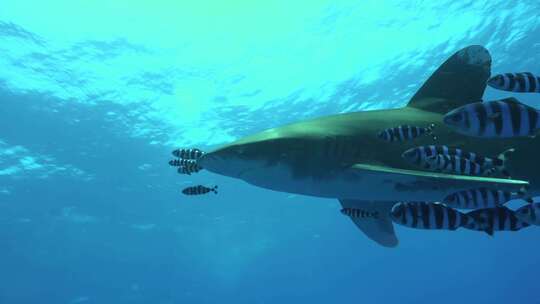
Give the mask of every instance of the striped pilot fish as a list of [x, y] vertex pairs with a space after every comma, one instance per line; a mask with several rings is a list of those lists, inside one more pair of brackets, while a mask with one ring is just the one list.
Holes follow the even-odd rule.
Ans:
[[196, 185], [198, 186], [194, 186], [188, 187], [182, 190], [182, 193], [186, 195], [200, 195], [205, 194], [212, 191], [213, 192], [216, 194], [217, 194], [217, 190], [218, 186], [211, 187], [211, 188], [200, 185]]
[[195, 160], [189, 159], [173, 159], [168, 162], [169, 165], [174, 167], [189, 166], [195, 164], [197, 164]]
[[501, 90], [515, 92], [533, 92], [540, 93], [540, 77], [536, 76], [529, 72], [524, 72], [520, 73], [511, 73], [499, 74], [494, 76], [489, 79], [487, 83], [490, 87]]
[[453, 174], [475, 176], [490, 176], [495, 172], [495, 168], [487, 168], [483, 167], [477, 163], [465, 158], [453, 155], [452, 156], [439, 154], [440, 155], [431, 156], [426, 158], [427, 169]]
[[522, 207], [518, 208], [515, 212], [516, 217], [522, 221], [527, 223], [531, 225], [540, 225], [540, 203], [536, 202], [533, 203], [531, 199], [529, 204], [528, 204]]
[[379, 216], [378, 212], [371, 212], [366, 210], [355, 208], [344, 208], [340, 210], [341, 213], [352, 218], [372, 218], [377, 219]]
[[179, 174], [184, 174], [191, 175], [192, 173], [196, 173], [200, 171], [202, 168], [195, 162], [192, 162], [188, 163], [184, 166], [180, 166], [177, 171], [178, 171]]
[[184, 148], [182, 149], [177, 149], [172, 152], [172, 154], [176, 157], [184, 159], [188, 159], [193, 160], [197, 159], [201, 157], [205, 154], [204, 152], [198, 149], [194, 148], [188, 149]]
[[421, 146], [409, 149], [402, 153], [402, 157], [408, 162], [414, 165], [428, 169], [431, 167], [426, 160], [429, 157], [438, 155], [455, 156], [469, 160], [478, 164], [483, 168], [488, 169], [494, 168], [497, 171], [504, 176], [511, 177], [506, 167], [506, 162], [508, 158], [508, 154], [515, 151], [515, 149], [509, 149], [500, 154], [496, 157], [493, 158], [480, 155], [476, 153], [463, 151], [462, 149], [449, 147], [444, 145], [429, 145], [427, 146]]
[[467, 229], [483, 231], [493, 236], [494, 231], [517, 231], [531, 225], [526, 222], [521, 220], [517, 217], [515, 212], [506, 207], [496, 207], [494, 208], [488, 208], [475, 210], [466, 214], [473, 218], [477, 225], [470, 226], [466, 227]]
[[461, 227], [472, 225], [473, 219], [467, 215], [456, 210], [439, 203], [413, 202], [408, 202], [406, 203], [397, 203], [392, 209], [390, 216], [395, 223], [414, 228], [423, 229], [448, 230], [455, 230]]
[[435, 140], [437, 138], [433, 133], [434, 124], [432, 124], [428, 127], [422, 127], [405, 125], [401, 125], [397, 127], [385, 129], [377, 134], [377, 137], [382, 140], [389, 142], [404, 141], [411, 140], [416, 138], [427, 134], [432, 136]]
[[444, 198], [442, 202], [449, 207], [461, 209], [472, 209], [489, 208], [501, 206], [513, 199], [524, 197], [526, 189], [523, 189], [518, 192], [513, 192], [484, 188], [474, 189], [461, 191], [451, 194]]
[[531, 107], [521, 103], [514, 98], [507, 98], [505, 99], [492, 101], [471, 103], [453, 110], [446, 114], [443, 119], [445, 124], [459, 133], [470, 136], [488, 138], [534, 137], [537, 131], [540, 127], [539, 111]]

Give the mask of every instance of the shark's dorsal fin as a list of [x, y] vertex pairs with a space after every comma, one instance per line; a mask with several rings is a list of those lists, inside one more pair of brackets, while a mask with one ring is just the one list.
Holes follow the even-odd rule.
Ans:
[[416, 93], [409, 102], [408, 106], [428, 111], [440, 113], [446, 113], [453, 109], [472, 102], [480, 101], [486, 87], [487, 81], [490, 76], [491, 62], [491, 57], [488, 51], [484, 47], [477, 45], [471, 45], [457, 52], [443, 63], [431, 76]]

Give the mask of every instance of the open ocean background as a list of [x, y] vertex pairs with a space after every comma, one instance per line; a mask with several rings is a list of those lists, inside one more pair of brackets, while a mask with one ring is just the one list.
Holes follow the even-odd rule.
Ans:
[[[206, 172], [190, 176], [179, 175], [167, 163], [175, 147], [197, 147], [206, 150], [245, 135], [290, 122], [336, 113], [403, 106], [435, 69], [454, 52], [470, 44], [482, 44], [492, 53], [492, 73], [530, 71], [540, 75], [540, 4], [538, 0], [506, 1], [401, 1], [393, 0], [323, 1], [136, 1], [0, 0], [0, 304], [37, 303], [82, 304], [103, 303], [255, 303], [418, 303], [539, 303], [540, 229], [535, 226], [515, 233], [502, 232], [491, 238], [482, 233], [460, 230], [455, 232], [425, 231], [396, 227], [401, 246], [395, 249], [382, 248], [366, 238], [341, 212], [337, 200], [320, 199], [270, 191]], [[219, 185], [220, 193], [197, 197], [182, 196], [180, 189], [195, 184]], [[521, 100], [540, 108], [540, 95], [526, 94]], [[486, 98], [509, 96], [487, 88]]]

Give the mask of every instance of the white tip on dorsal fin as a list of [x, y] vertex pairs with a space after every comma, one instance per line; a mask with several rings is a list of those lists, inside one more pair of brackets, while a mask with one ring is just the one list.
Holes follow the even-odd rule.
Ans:
[[372, 214], [376, 213], [378, 217], [355, 218], [351, 218], [352, 220], [361, 231], [365, 233], [367, 237], [381, 245], [387, 247], [396, 247], [398, 244], [398, 240], [395, 234], [393, 224], [390, 218], [390, 213], [395, 202], [387, 202], [365, 201], [356, 200], [338, 199], [344, 208], [356, 208], [364, 210]]

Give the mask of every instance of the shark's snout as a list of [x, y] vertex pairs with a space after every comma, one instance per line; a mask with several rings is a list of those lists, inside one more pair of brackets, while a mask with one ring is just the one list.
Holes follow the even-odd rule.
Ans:
[[246, 152], [246, 148], [241, 146], [228, 146], [206, 154], [198, 160], [199, 165], [207, 170], [218, 174], [235, 178], [241, 178], [244, 173], [257, 168], [259, 163], [254, 159], [249, 157]]
[[227, 160], [218, 154], [220, 153], [212, 152], [206, 154], [197, 161], [198, 164], [202, 167], [209, 171], [219, 174], [228, 175], [229, 177], [229, 174], [225, 174], [226, 170]]

